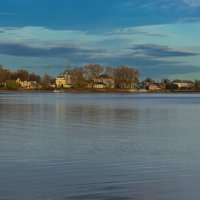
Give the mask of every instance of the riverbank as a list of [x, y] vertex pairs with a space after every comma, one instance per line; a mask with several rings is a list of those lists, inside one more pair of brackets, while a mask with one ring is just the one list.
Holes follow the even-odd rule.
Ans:
[[59, 90], [53, 89], [43, 90], [45, 89], [30, 90], [20, 89], [16, 90], [0, 89], [0, 93], [8, 93], [12, 92], [27, 93], [151, 93], [166, 93], [164, 94], [171, 93], [200, 93], [200, 90], [170, 90], [172, 91], [166, 90], [154, 90], [156, 91], [143, 90], [131, 89], [133, 90], [113, 89], [98, 89], [90, 88], [84, 89], [76, 88], [68, 88], [70, 89], [65, 89]]

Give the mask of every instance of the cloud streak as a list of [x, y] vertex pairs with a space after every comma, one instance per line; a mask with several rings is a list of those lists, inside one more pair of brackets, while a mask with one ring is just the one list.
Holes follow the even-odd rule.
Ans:
[[135, 45], [135, 46], [131, 48], [129, 48], [134, 50], [136, 54], [143, 54], [147, 56], [155, 57], [159, 58], [180, 57], [184, 57], [195, 56], [199, 55], [199, 54], [191, 52], [182, 51], [173, 49], [174, 48], [169, 48], [168, 46], [164, 46], [153, 44], [143, 44], [141, 45]]
[[200, 0], [157, 0], [153, 1], [143, 0], [136, 0], [132, 1], [131, 0], [127, 1], [121, 2], [118, 4], [119, 8], [121, 7], [125, 9], [129, 9], [140, 8], [152, 10], [158, 9], [158, 8], [163, 10], [164, 9], [174, 8], [178, 9], [182, 9], [183, 7], [183, 6], [188, 9], [196, 8], [200, 6]]
[[12, 43], [0, 43], [0, 54], [10, 55], [13, 56], [32, 57], [64, 57], [73, 54], [85, 54], [100, 53], [103, 51], [97, 50], [83, 49], [75, 47], [61, 47], [45, 48], [39, 47], [41, 48], [28, 46], [22, 44]]
[[200, 7], [200, 0], [184, 0], [184, 3], [188, 5], [193, 8], [197, 8]]
[[[193, 72], [198, 71], [200, 49], [198, 48], [200, 44], [199, 40], [200, 29], [197, 23], [192, 24], [178, 23], [180, 24], [158, 25], [150, 26], [130, 27], [114, 29], [107, 31], [91, 32], [93, 31], [65, 30], [55, 30], [42, 27], [10, 27], [0, 28], [0, 52], [1, 64], [16, 67], [16, 65], [20, 68], [23, 66], [42, 66], [46, 65], [63, 66], [67, 63], [71, 63], [72, 66], [81, 65], [92, 63], [115, 66], [119, 64], [123, 64], [137, 67], [141, 72], [153, 76], [177, 73], [186, 73], [191, 70]], [[58, 70], [55, 74], [61, 72]]]

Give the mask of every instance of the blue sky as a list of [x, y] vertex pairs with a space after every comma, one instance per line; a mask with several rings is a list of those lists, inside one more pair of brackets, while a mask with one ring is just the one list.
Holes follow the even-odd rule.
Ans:
[[140, 70], [142, 77], [151, 76], [158, 79], [163, 77], [174, 78], [200, 79], [200, 0], [156, 0], [152, 1], [146, 0], [42, 0], [38, 1], [30, 0], [7, 0], [1, 2], [0, 11], [0, 63], [10, 69], [14, 70], [22, 68], [39, 73], [48, 73], [55, 76], [65, 69], [66, 64], [69, 63], [74, 67], [78, 65], [83, 66], [89, 63], [99, 63], [105, 66], [115, 66], [121, 64], [136, 67]]

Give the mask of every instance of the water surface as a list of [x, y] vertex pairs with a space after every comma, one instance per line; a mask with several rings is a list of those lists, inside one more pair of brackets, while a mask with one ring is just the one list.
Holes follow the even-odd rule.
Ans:
[[91, 94], [17, 93], [1, 93], [0, 98], [0, 199], [17, 200], [25, 199], [32, 200], [88, 200], [92, 199], [99, 200], [169, 200], [178, 200], [199, 199], [200, 195], [199, 187], [200, 183], [200, 95], [172, 94], [165, 95], [159, 94]]

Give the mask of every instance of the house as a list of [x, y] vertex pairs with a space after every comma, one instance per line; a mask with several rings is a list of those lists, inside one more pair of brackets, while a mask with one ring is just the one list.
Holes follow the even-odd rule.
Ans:
[[64, 88], [66, 85], [66, 77], [63, 75], [59, 75], [56, 79], [56, 87], [59, 88]]
[[94, 84], [94, 88], [98, 89], [102, 89], [107, 87], [107, 85], [102, 82], [95, 82]]
[[114, 78], [113, 78], [107, 74], [103, 74], [101, 75], [95, 79], [94, 80], [94, 88], [115, 88], [115, 82]]
[[164, 83], [158, 83], [158, 87], [163, 90], [167, 89], [166, 88], [166, 84]]
[[64, 71], [64, 73], [60, 75], [56, 78], [56, 82], [55, 84], [57, 88], [70, 88], [72, 87], [72, 83], [70, 70], [70, 66], [68, 64], [67, 69], [68, 70]]
[[194, 87], [194, 82], [185, 80], [175, 80], [174, 79], [173, 84], [178, 85], [179, 89], [190, 89]]
[[139, 89], [148, 89], [150, 84], [155, 84], [155, 82], [153, 82], [153, 79], [151, 83], [149, 80], [145, 80], [141, 82], [138, 84]]
[[36, 81], [30, 81], [24, 80], [26, 81], [21, 81], [19, 77], [16, 81], [16, 83], [18, 83], [21, 88], [26, 89], [36, 89], [38, 85], [37, 85]]
[[153, 91], [160, 90], [159, 86], [156, 84], [149, 84], [148, 86], [148, 90]]

